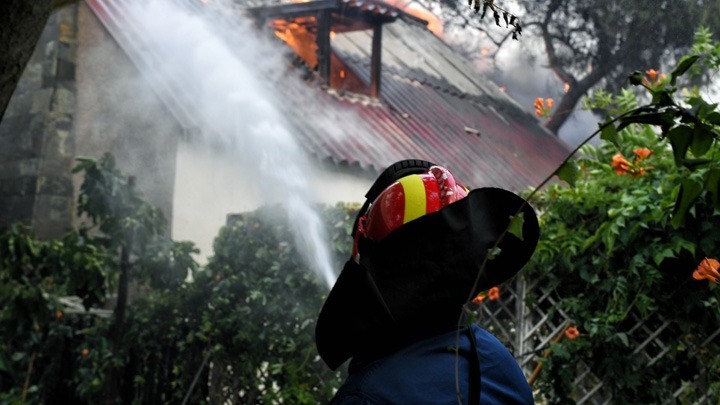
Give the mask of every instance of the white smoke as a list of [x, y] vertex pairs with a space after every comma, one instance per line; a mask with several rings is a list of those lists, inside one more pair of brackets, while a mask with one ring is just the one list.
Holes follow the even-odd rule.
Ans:
[[336, 279], [330, 265], [329, 252], [319, 217], [311, 208], [307, 174], [308, 160], [277, 107], [279, 100], [274, 99], [269, 85], [278, 80], [288, 80], [287, 62], [283, 57], [285, 49], [271, 39], [258, 35], [248, 20], [237, 14], [230, 19], [208, 9], [193, 10], [168, 0], [151, 0], [146, 2], [128, 2], [125, 6], [132, 20], [140, 27], [141, 37], [135, 39], [137, 48], [156, 61], [144, 73], [152, 76], [152, 82], [163, 84], [180, 106], [188, 111], [198, 128], [204, 142], [210, 144], [242, 162], [244, 171], [226, 180], [227, 187], [246, 189], [258, 188], [261, 200], [268, 203], [282, 202], [294, 227], [298, 251], [303, 253], [325, 283], [332, 285]]

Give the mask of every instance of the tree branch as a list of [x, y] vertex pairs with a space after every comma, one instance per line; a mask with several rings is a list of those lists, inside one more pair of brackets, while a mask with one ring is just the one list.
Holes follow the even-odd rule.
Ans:
[[[572, 112], [580, 99], [586, 92], [601, 80], [610, 70], [606, 67], [598, 66], [598, 68], [592, 70], [590, 74], [570, 85], [568, 92], [562, 97], [551, 117], [545, 125], [547, 129], [556, 134]], [[610, 66], [606, 64], [603, 66]]]
[[549, 25], [552, 20], [552, 16], [560, 6], [561, 0], [554, 0], [551, 1], [545, 14], [543, 22], [539, 24], [541, 30], [541, 34], [544, 42], [550, 68], [560, 80], [573, 86], [577, 80], [572, 74], [564, 69], [559, 60], [553, 41], [553, 37], [549, 29]]

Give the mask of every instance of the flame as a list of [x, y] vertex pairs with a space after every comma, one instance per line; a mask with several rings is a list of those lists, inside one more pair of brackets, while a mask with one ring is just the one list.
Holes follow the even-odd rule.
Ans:
[[[296, 19], [296, 21], [290, 22], [282, 20], [275, 20], [273, 23], [275, 35], [286, 43], [295, 51], [297, 55], [303, 59], [309, 67], [314, 68], [317, 64], [317, 45], [315, 41], [315, 34], [308, 31], [305, 25], [300, 24], [305, 19]], [[311, 20], [315, 17], [308, 17], [306, 18]]]
[[443, 24], [439, 17], [434, 14], [430, 11], [420, 6], [413, 2], [401, 0], [384, 0], [387, 4], [400, 9], [413, 16], [421, 19], [427, 21], [429, 30], [439, 37], [442, 38], [444, 34], [443, 29]]

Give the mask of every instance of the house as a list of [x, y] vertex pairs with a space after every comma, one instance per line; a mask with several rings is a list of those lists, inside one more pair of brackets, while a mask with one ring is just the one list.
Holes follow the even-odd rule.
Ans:
[[75, 221], [73, 209], [78, 179], [69, 174], [75, 156], [114, 153], [123, 172], [136, 177], [138, 186], [150, 202], [162, 208], [170, 220], [173, 239], [195, 241], [206, 256], [211, 253], [211, 241], [229, 213], [251, 210], [264, 202], [297, 198], [323, 202], [359, 201], [377, 174], [387, 165], [404, 158], [421, 158], [448, 166], [470, 187], [497, 186], [519, 191], [535, 186], [552, 173], [569, 152], [565, 144], [543, 128], [540, 122], [483, 76], [467, 60], [427, 29], [427, 22], [378, 0], [327, 0], [269, 5], [241, 6], [204, 0], [184, 0], [133, 3], [119, 0], [88, 0], [65, 7], [53, 14], [0, 125], [0, 226], [18, 219], [33, 225], [42, 236], [57, 236]]

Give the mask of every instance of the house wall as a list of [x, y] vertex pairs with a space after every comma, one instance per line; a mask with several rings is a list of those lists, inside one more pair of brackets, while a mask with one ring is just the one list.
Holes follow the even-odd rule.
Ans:
[[[168, 219], [172, 239], [191, 240], [201, 249], [200, 262], [212, 253], [212, 242], [230, 214], [252, 211], [266, 202], [247, 174], [253, 171], [225, 150], [201, 145], [184, 136], [184, 131], [144, 79], [142, 75], [85, 4], [81, 2], [64, 8], [52, 15], [31, 62], [28, 66], [0, 126], [0, 226], [19, 220], [33, 226], [41, 237], [59, 237], [75, 222], [75, 203], [81, 178], [70, 174], [77, 156], [99, 157], [106, 152], [113, 153], [121, 172], [136, 178], [136, 184], [148, 202], [161, 208]], [[361, 202], [373, 179], [371, 175], [358, 170], [339, 170], [336, 165], [310, 159], [309, 167], [301, 173], [309, 182], [313, 201], [329, 204], [340, 202]]]
[[[235, 155], [224, 149], [211, 147], [201, 142], [180, 142], [177, 158], [177, 172], [174, 190], [173, 240], [192, 240], [202, 253], [196, 258], [203, 263], [212, 255], [212, 242], [222, 226], [226, 224], [228, 215], [252, 211], [266, 203], [253, 175], [255, 168], [250, 167]], [[313, 202], [332, 204], [339, 202], [364, 202], [363, 196], [374, 180], [358, 171], [343, 171], [332, 165], [324, 165], [314, 161], [301, 174], [309, 183]]]
[[181, 127], [147, 83], [140, 72], [83, 1], [78, 8], [77, 97], [77, 109], [75, 131], [75, 149], [76, 155], [98, 157], [107, 152], [113, 154], [121, 171], [128, 176], [134, 176], [139, 190], [147, 201], [162, 210], [171, 226], [173, 211], [173, 189], [175, 181], [175, 159], [178, 143], [183, 133]]

